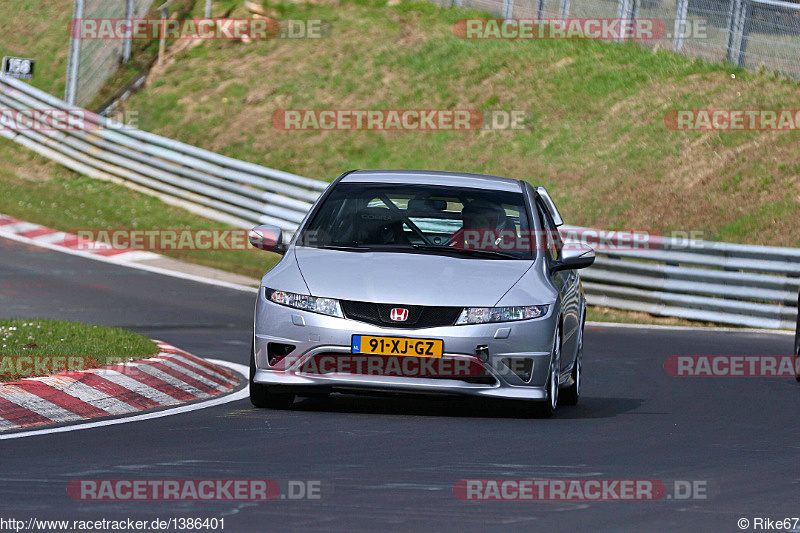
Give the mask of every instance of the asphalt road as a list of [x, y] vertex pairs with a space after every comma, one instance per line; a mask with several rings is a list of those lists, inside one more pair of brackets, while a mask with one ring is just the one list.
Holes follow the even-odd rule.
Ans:
[[[554, 420], [527, 419], [506, 406], [453, 399], [335, 396], [328, 400], [304, 400], [286, 412], [254, 410], [246, 400], [155, 420], [0, 442], [0, 518], [82, 519], [226, 518], [225, 531], [321, 530], [540, 531], [739, 531], [738, 518], [780, 518], [800, 516], [800, 431], [796, 422], [800, 385], [792, 378], [680, 378], [667, 376], [662, 365], [669, 355], [774, 355], [791, 353], [794, 338], [784, 335], [690, 331], [639, 330], [614, 328], [587, 328], [584, 395], [578, 407], [562, 408]], [[0, 239], [0, 317], [48, 317], [127, 327], [202, 355], [246, 364], [255, 295], [172, 278], [44, 250]], [[323, 480], [325, 497], [316, 501], [277, 500], [265, 503], [181, 502], [81, 502], [70, 499], [65, 489], [71, 480], [84, 479], [232, 479]], [[453, 496], [453, 483], [467, 478], [650, 479], [705, 482], [707, 499], [611, 502], [463, 502]]]

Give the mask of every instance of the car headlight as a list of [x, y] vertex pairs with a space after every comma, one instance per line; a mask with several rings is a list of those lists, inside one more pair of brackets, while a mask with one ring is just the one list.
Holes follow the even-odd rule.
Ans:
[[546, 315], [549, 309], [549, 305], [536, 305], [532, 306], [505, 307], [483, 308], [465, 308], [457, 320], [456, 325], [504, 322], [523, 320], [538, 318]]
[[266, 298], [275, 303], [307, 311], [335, 317], [344, 318], [339, 301], [335, 299], [309, 296], [277, 290], [269, 289], [265, 289], [265, 294]]

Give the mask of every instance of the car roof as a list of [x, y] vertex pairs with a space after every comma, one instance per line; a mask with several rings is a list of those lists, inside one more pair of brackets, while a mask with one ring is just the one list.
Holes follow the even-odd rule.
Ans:
[[343, 183], [395, 183], [451, 186], [517, 192], [521, 192], [521, 181], [515, 179], [496, 176], [468, 173], [421, 170], [358, 170], [349, 173], [339, 181]]

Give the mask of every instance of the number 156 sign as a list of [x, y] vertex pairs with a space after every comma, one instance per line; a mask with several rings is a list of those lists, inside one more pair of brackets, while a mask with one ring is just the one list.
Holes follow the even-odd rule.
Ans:
[[29, 59], [10, 57], [4, 57], [2, 61], [2, 73], [8, 76], [24, 79], [32, 79], [34, 71], [34, 60]]

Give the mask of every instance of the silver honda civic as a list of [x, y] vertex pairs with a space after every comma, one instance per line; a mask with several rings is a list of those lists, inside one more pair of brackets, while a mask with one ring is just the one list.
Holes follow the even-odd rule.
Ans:
[[594, 251], [582, 244], [563, 244], [557, 228], [563, 220], [547, 191], [519, 180], [483, 175], [430, 171], [375, 170], [347, 172], [335, 180], [317, 201], [288, 243], [277, 226], [259, 226], [250, 231], [250, 241], [255, 247], [283, 254], [282, 260], [262, 278], [255, 311], [253, 345], [250, 357], [250, 399], [255, 407], [287, 408], [297, 396], [316, 396], [339, 392], [382, 392], [467, 395], [520, 400], [541, 416], [551, 416], [559, 404], [576, 405], [581, 392], [583, 341], [586, 301], [577, 271], [594, 263]]

